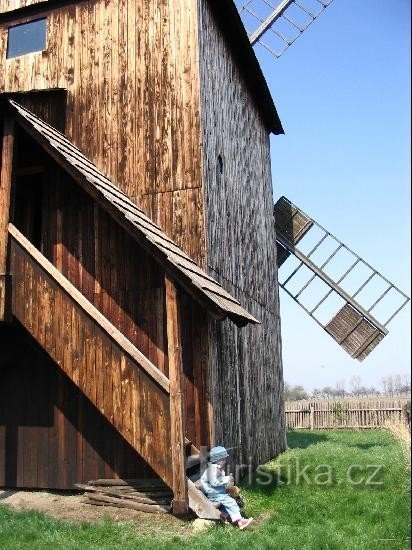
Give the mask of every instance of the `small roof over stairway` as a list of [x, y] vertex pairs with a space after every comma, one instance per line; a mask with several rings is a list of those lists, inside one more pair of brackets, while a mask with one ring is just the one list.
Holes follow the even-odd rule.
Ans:
[[249, 323], [260, 323], [243, 308], [237, 300], [224, 290], [222, 286], [207, 274], [188, 256], [151, 220], [112, 182], [72, 143], [64, 135], [13, 100], [8, 101], [19, 125], [30, 134], [49, 155], [93, 198], [151, 254], [199, 303], [219, 319], [230, 318], [237, 326], [244, 326]]

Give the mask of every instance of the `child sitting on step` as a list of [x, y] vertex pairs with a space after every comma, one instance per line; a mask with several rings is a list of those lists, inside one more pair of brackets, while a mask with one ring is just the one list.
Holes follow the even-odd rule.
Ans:
[[226, 449], [222, 446], [212, 447], [209, 456], [209, 462], [207, 468], [201, 477], [202, 486], [205, 493], [211, 502], [216, 502], [221, 505], [222, 517], [229, 516], [232, 523], [242, 529], [246, 528], [252, 522], [253, 518], [246, 519], [241, 516], [240, 509], [235, 499], [227, 494], [226, 489], [234, 483], [233, 475], [225, 476], [226, 459], [229, 455]]

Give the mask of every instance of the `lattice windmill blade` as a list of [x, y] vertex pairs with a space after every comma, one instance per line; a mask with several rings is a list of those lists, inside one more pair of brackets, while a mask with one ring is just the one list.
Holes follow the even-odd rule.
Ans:
[[271, 53], [274, 57], [279, 58], [303, 33], [321, 14], [334, 0], [283, 0], [279, 3], [275, 0], [237, 0], [236, 4], [243, 23], [247, 31], [252, 45], [259, 44]]
[[279, 285], [352, 357], [362, 361], [380, 342], [388, 333], [387, 325], [409, 301], [409, 297], [354, 252], [286, 198], [281, 196], [274, 207], [279, 273]]

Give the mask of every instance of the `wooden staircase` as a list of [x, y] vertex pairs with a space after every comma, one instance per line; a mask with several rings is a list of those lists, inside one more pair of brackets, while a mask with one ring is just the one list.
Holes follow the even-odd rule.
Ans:
[[[11, 284], [11, 313], [37, 341], [73, 382], [172, 490], [180, 503], [188, 502], [189, 506], [199, 517], [207, 519], [219, 519], [219, 513], [213, 505], [186, 475], [186, 468], [190, 469], [200, 463], [200, 452], [188, 441], [179, 442], [179, 419], [176, 411], [181, 404], [182, 393], [179, 389], [179, 377], [168, 379], [41, 254], [11, 223], [9, 229], [9, 248]], [[173, 348], [169, 348], [169, 361], [173, 362]], [[169, 333], [173, 344], [173, 331]]]

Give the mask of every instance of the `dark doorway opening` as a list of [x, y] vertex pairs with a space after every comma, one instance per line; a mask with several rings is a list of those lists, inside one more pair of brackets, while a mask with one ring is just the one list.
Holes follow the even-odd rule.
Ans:
[[42, 235], [43, 185], [43, 172], [39, 171], [32, 174], [16, 177], [15, 188], [15, 197], [14, 212], [12, 218], [13, 223], [30, 241], [36, 248], [41, 249]]

